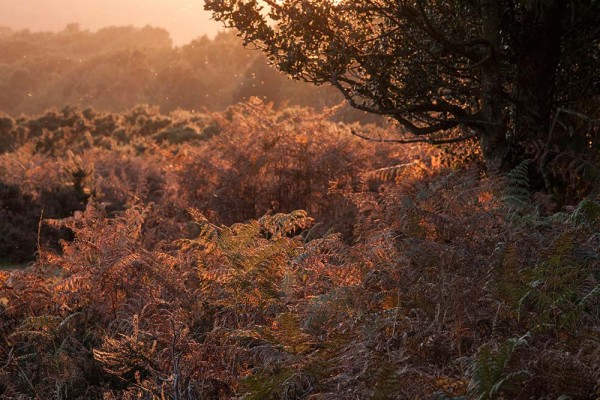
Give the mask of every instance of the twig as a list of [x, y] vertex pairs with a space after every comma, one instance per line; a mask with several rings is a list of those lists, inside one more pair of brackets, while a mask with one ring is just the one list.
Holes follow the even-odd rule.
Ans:
[[173, 363], [173, 382], [174, 396], [174, 400], [180, 400], [179, 385], [179, 366], [180, 358], [181, 354], [176, 354], [176, 345], [180, 335], [180, 331], [176, 331], [175, 323], [173, 319], [171, 319], [171, 323], [173, 332], [171, 347]]
[[41, 233], [42, 225], [43, 221], [44, 207], [42, 206], [40, 217], [38, 224], [37, 237], [37, 248], [38, 258], [40, 262], [40, 266], [43, 267], [43, 257], [41, 257]]

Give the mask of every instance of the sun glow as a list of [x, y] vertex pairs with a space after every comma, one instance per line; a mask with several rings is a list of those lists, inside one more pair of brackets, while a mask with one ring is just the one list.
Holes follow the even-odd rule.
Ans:
[[0, 26], [5, 26], [17, 30], [28, 29], [32, 31], [61, 31], [67, 24], [78, 23], [82, 29], [96, 30], [109, 26], [123, 26], [132, 25], [138, 27], [150, 26], [163, 28], [169, 31], [173, 40], [176, 45], [186, 44], [192, 40], [205, 34], [213, 36], [223, 28], [221, 24], [211, 20], [211, 14], [203, 9], [203, 1], [179, 0], [90, 0], [83, 1], [75, 0], [52, 0], [52, 7], [48, 7], [48, 0], [0, 0]]
[[[293, 3], [289, 0], [263, 0], [264, 2], [268, 4], [271, 3], [275, 4], [282, 5], [286, 3]], [[319, 0], [322, 2], [328, 2], [333, 4], [336, 5], [344, 1], [345, 0]]]

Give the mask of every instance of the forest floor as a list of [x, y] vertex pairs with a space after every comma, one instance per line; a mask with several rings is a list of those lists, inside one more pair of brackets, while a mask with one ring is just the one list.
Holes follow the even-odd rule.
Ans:
[[50, 111], [40, 116], [0, 119], [0, 260], [0, 380], [0, 398], [139, 399], [593, 399], [600, 395], [600, 198], [591, 198], [563, 207], [550, 195], [532, 191], [525, 163], [503, 177], [487, 177], [475, 142], [443, 148], [368, 143], [350, 134], [350, 128], [375, 137], [390, 135], [384, 128], [332, 123], [327, 115], [297, 108], [278, 110], [254, 100], [219, 113], [176, 112], [165, 116], [146, 106], [119, 114], [73, 109]]

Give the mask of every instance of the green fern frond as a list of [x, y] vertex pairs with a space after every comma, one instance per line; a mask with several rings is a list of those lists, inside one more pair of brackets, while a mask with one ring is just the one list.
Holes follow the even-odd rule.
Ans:
[[472, 397], [478, 400], [494, 399], [508, 396], [509, 398], [515, 386], [530, 375], [530, 371], [524, 370], [511, 371], [511, 362], [517, 349], [528, 345], [529, 333], [521, 337], [509, 339], [498, 348], [488, 344], [482, 346], [471, 360], [471, 364], [468, 372], [471, 378], [468, 390]]
[[595, 228], [600, 228], [600, 203], [590, 200], [585, 199], [579, 203], [577, 207], [572, 216], [572, 220], [578, 223], [583, 223]]
[[598, 302], [600, 295], [600, 286], [597, 278], [594, 274], [597, 254], [591, 250], [579, 249], [576, 245], [576, 236], [572, 231], [558, 237], [548, 249], [546, 258], [527, 273], [530, 289], [521, 300], [522, 305], [530, 305], [532, 316], [539, 326], [554, 329], [558, 331], [576, 329], [582, 322], [582, 316], [588, 315], [597, 320], [600, 315], [600, 308]]
[[531, 189], [529, 174], [529, 169], [532, 163], [532, 160], [525, 160], [505, 175], [506, 183], [506, 195], [502, 198], [511, 210], [521, 211], [527, 208], [530, 205]]

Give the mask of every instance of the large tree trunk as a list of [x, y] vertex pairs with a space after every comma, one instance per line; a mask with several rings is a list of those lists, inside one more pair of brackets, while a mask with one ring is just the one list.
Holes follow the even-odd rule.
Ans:
[[511, 167], [511, 149], [507, 139], [502, 97], [502, 77], [499, 59], [501, 20], [501, 11], [496, 0], [482, 0], [481, 5], [483, 36], [490, 45], [488, 59], [482, 66], [481, 94], [480, 115], [485, 124], [480, 127], [478, 134], [481, 147], [488, 171], [493, 174], [503, 172]]
[[508, 76], [509, 82], [513, 82], [513, 116], [508, 115], [509, 104], [504, 100], [502, 82], [503, 73], [499, 57], [501, 42], [500, 33], [503, 28], [501, 10], [496, 0], [481, 0], [482, 27], [483, 35], [491, 47], [490, 57], [482, 67], [481, 115], [486, 125], [480, 128], [479, 137], [482, 150], [488, 168], [491, 173], [505, 172], [526, 158], [532, 158], [526, 152], [529, 144], [538, 143], [551, 144], [548, 139], [550, 118], [553, 108], [553, 94], [556, 78], [556, 70], [560, 58], [562, 29], [561, 24], [562, 15], [565, 11], [567, 2], [563, 0], [530, 0], [526, 6], [520, 20], [513, 23], [521, 28], [516, 47], [516, 76]]
[[541, 139], [545, 142], [549, 133], [549, 124], [552, 111], [557, 68], [560, 57], [562, 32], [561, 21], [568, 2], [564, 0], [535, 0], [529, 2], [521, 21], [522, 33], [516, 49], [517, 53], [517, 77], [513, 95], [515, 102], [514, 130], [512, 134], [512, 141], [518, 144], [537, 139]]
[[547, 166], [552, 157], [550, 151], [553, 146], [553, 136], [557, 139], [557, 132], [550, 132], [550, 121], [554, 106], [553, 101], [557, 69], [561, 54], [562, 20], [568, 2], [563, 0], [534, 0], [529, 2], [523, 16], [521, 37], [516, 47], [517, 55], [517, 75], [513, 93], [515, 108], [513, 127], [510, 138], [520, 159], [534, 159], [536, 181], [532, 181], [533, 188], [549, 191], [556, 184], [550, 176]]

